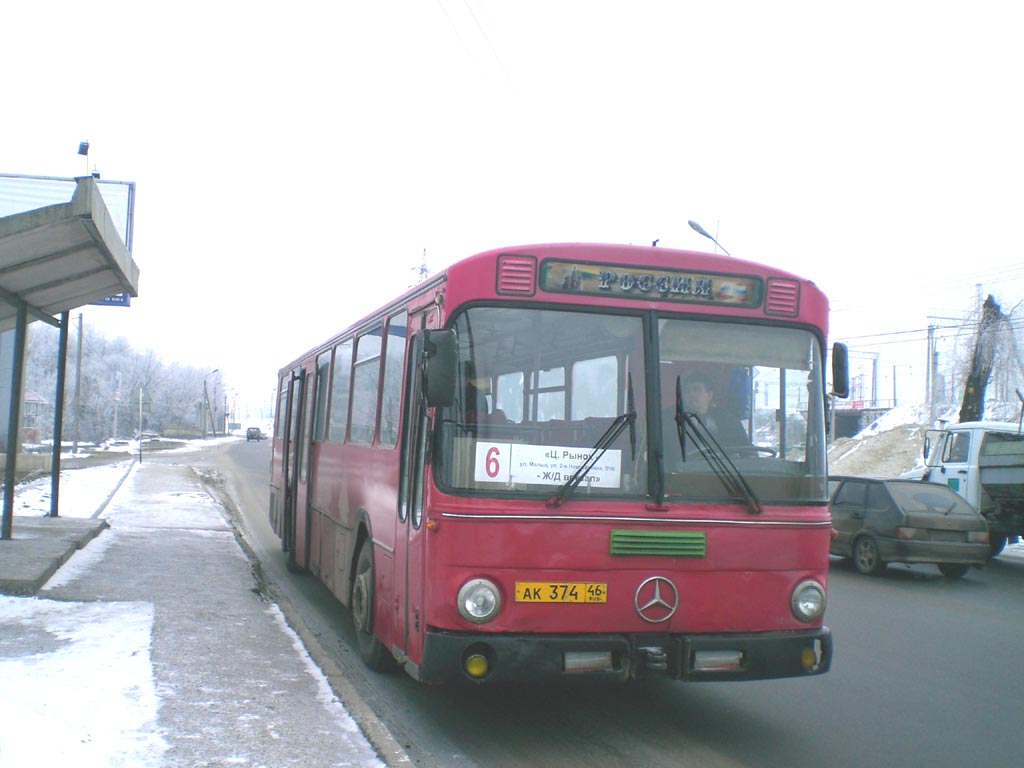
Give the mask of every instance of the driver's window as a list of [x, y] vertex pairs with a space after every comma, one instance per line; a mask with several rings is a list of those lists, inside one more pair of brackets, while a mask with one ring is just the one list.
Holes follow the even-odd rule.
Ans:
[[969, 454], [969, 434], [965, 433], [959, 433], [950, 436], [950, 440], [947, 443], [947, 449], [944, 461], [952, 463], [962, 463], [967, 461]]

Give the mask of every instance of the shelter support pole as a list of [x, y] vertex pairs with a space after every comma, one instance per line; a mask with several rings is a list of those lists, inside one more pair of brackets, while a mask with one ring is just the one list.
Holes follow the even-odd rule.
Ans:
[[59, 485], [61, 461], [67, 360], [70, 314], [68, 310], [61, 314], [57, 367], [53, 439], [53, 447], [51, 467], [51, 500], [49, 517], [57, 517], [59, 513]]
[[12, 539], [13, 527], [14, 494], [16, 483], [16, 462], [21, 443], [20, 436], [21, 403], [23, 392], [23, 374], [27, 327], [27, 303], [18, 299], [16, 320], [14, 350], [14, 360], [11, 377], [11, 391], [4, 477], [4, 498], [2, 518], [0, 525], [0, 539], [7, 540]]
[[79, 446], [81, 409], [81, 370], [82, 360], [83, 338], [82, 332], [83, 326], [82, 313], [78, 314], [78, 329], [75, 396], [74, 403], [75, 421], [73, 447], [73, 454], [77, 455]]

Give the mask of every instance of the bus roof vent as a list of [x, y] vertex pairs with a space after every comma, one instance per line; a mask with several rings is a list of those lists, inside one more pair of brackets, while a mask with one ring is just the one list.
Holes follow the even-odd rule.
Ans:
[[496, 292], [500, 295], [510, 295], [533, 296], [536, 291], [536, 257], [508, 254], [503, 254], [498, 257], [497, 280]]
[[800, 286], [797, 281], [789, 279], [769, 278], [767, 284], [765, 307], [765, 314], [788, 317], [797, 317], [799, 310]]

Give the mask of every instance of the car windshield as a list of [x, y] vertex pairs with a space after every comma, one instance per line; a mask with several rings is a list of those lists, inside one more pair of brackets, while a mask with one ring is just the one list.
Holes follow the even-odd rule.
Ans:
[[[826, 492], [819, 343], [809, 331], [657, 316], [650, 313], [619, 314], [518, 307], [473, 307], [455, 317], [459, 364], [456, 402], [440, 410], [435, 465], [438, 482], [448, 490], [493, 495], [557, 495], [562, 503], [567, 495], [559, 490], [584, 466], [585, 472], [574, 481], [571, 497], [651, 497], [681, 501], [733, 501], [756, 509], [759, 501], [781, 503], [824, 502]], [[699, 431], [696, 437], [684, 430], [680, 441], [680, 421]], [[726, 413], [736, 430], [726, 432]], [[698, 393], [698, 377], [708, 393]]]

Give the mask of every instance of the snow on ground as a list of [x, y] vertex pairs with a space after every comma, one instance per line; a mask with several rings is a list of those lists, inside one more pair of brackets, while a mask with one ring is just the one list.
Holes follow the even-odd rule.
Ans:
[[[96, 515], [134, 465], [139, 461], [139, 442], [126, 440], [120, 445], [93, 454], [102, 454], [111, 463], [80, 468], [61, 468], [58, 502], [58, 515], [62, 517], [88, 518]], [[44, 516], [49, 514], [51, 509], [52, 486], [50, 475], [17, 485], [15, 494], [14, 515]], [[161, 456], [192, 452], [207, 447], [239, 440], [237, 434], [217, 438], [184, 441], [180, 447], [159, 451]], [[80, 458], [87, 458], [90, 453], [62, 454], [62, 462]], [[143, 443], [143, 462], [147, 455], [146, 443]], [[0, 500], [4, 496], [0, 488]]]
[[168, 746], [157, 729], [158, 700], [149, 656], [154, 608], [150, 604], [130, 602], [69, 602], [0, 596], [0, 627], [17, 628], [0, 634], [0, 677], [5, 691], [0, 699], [0, 721], [3, 725], [3, 736], [0, 740], [0, 766], [73, 765], [77, 768], [143, 767], [158, 766]]
[[[153, 604], [141, 602], [78, 602], [0, 595], [0, 767], [66, 765], [78, 768], [158, 768], [169, 747], [158, 725], [160, 698], [155, 684], [150, 653], [154, 616]], [[60, 471], [59, 515], [69, 517], [92, 517], [137, 465], [137, 444], [126, 449], [124, 460], [109, 464]], [[295, 633], [287, 626], [276, 605], [270, 611], [319, 685], [321, 704], [330, 709], [342, 727], [354, 733], [357, 728]], [[114, 537], [103, 534], [73, 556], [43, 587], [42, 593], [76, 579], [103, 558]], [[15, 496], [15, 515], [47, 515], [50, 510], [51, 482], [49, 476], [18, 486]], [[173, 450], [187, 453], [216, 442], [206, 439]], [[375, 758], [355, 765], [379, 768], [382, 764]], [[237, 435], [216, 441], [238, 440]]]

